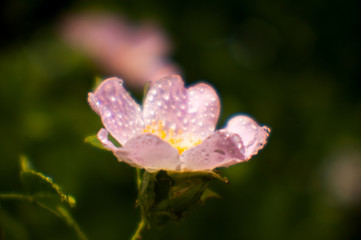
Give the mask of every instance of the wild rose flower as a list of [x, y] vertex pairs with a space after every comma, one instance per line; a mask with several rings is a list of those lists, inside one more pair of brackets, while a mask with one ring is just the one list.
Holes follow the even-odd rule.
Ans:
[[148, 22], [144, 22], [137, 26], [118, 16], [107, 13], [78, 13], [66, 17], [61, 24], [61, 32], [62, 36], [70, 45], [86, 54], [91, 58], [103, 69], [109, 74], [123, 76], [129, 85], [142, 88], [147, 81], [154, 81], [171, 74], [179, 73], [179, 68], [167, 58], [171, 51], [171, 46], [165, 34], [160, 27], [153, 23]]
[[[182, 171], [210, 171], [215, 168], [228, 166], [249, 160], [254, 155], [264, 146], [270, 131], [269, 127], [259, 125], [252, 119], [245, 115], [238, 115], [231, 118], [224, 129], [215, 130], [220, 111], [220, 104], [218, 96], [214, 89], [209, 85], [201, 83], [186, 89], [183, 81], [178, 75], [171, 75], [153, 83], [146, 95], [142, 108], [134, 101], [122, 85], [122, 80], [115, 78], [109, 78], [102, 82], [93, 93], [89, 93], [88, 101], [93, 110], [100, 116], [104, 126], [98, 133], [98, 138], [105, 148], [113, 152], [118, 159], [138, 168], [143, 168], [150, 172], [161, 170]], [[109, 132], [122, 147], [115, 146], [108, 138]]]

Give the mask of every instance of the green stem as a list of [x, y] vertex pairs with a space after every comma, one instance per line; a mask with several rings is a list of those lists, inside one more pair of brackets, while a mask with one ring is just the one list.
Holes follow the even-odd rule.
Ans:
[[142, 176], [141, 169], [137, 168], [136, 168], [136, 181], [138, 190], [138, 192], [141, 186], [142, 181], [141, 174]]
[[83, 240], [87, 240], [87, 238], [85, 235], [81, 230], [79, 226], [76, 222], [71, 216], [64, 208], [60, 207], [57, 208], [58, 212], [35, 200], [34, 200], [32, 196], [28, 195], [19, 194], [13, 193], [7, 193], [3, 194], [0, 194], [0, 200], [17, 200], [29, 202], [34, 204], [50, 212], [56, 216], [66, 221], [66, 222], [76, 233], [79, 239]]
[[0, 199], [7, 200], [19, 200], [24, 201], [33, 202], [33, 198], [31, 196], [27, 195], [12, 193], [7, 193], [5, 194], [0, 194]]
[[[142, 206], [140, 206], [141, 212], [141, 219], [136, 230], [134, 234], [132, 235], [131, 240], [138, 240], [142, 239], [142, 237], [141, 235], [144, 231], [147, 226], [147, 221], [145, 216], [143, 210]], [[142, 187], [142, 170], [138, 168], [136, 168], [136, 181], [138, 192], [138, 198]], [[139, 202], [139, 199], [138, 200]]]
[[135, 232], [131, 238], [131, 240], [138, 240], [142, 239], [141, 235], [147, 225], [147, 221], [146, 221], [145, 217], [142, 216], [140, 223], [139, 222], [138, 227]]

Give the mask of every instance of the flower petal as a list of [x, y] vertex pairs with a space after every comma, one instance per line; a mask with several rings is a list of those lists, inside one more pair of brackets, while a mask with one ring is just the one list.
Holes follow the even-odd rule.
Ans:
[[245, 156], [247, 160], [257, 153], [266, 144], [268, 136], [269, 136], [270, 130], [267, 126], [261, 126], [255, 121], [251, 118], [245, 115], [240, 115], [234, 117], [230, 119], [225, 129], [228, 131], [239, 135], [244, 145]]
[[144, 102], [144, 106], [143, 115], [145, 124], [149, 125], [155, 122], [163, 121], [164, 126], [165, 130], [171, 129], [177, 131], [181, 128], [180, 124], [181, 120], [186, 114], [186, 106], [187, 102], [186, 89], [184, 88], [184, 84], [181, 78], [176, 75], [172, 75], [164, 78], [155, 82], [150, 88], [147, 94]]
[[118, 149], [109, 139], [108, 136], [109, 132], [106, 129], [102, 128], [101, 128], [98, 133], [97, 136], [99, 140], [103, 145], [105, 148], [109, 150], [114, 152], [115, 151]]
[[124, 145], [132, 137], [139, 134], [143, 127], [142, 115], [140, 107], [131, 97], [122, 85], [122, 80], [115, 78], [110, 78], [105, 80], [99, 85], [94, 93], [89, 93], [88, 101], [93, 110], [101, 117], [104, 126], [109, 132], [120, 144]]
[[109, 134], [107, 130], [103, 128], [98, 132], [97, 136], [98, 138], [105, 148], [113, 152], [113, 154], [117, 157], [119, 161], [123, 161], [133, 166], [137, 166], [132, 160], [124, 156], [123, 157], [123, 152], [121, 151], [121, 147], [117, 147], [109, 140], [108, 135]]
[[215, 132], [209, 136], [200, 144], [184, 152], [181, 156], [181, 161], [183, 165], [181, 170], [190, 171], [204, 171], [211, 170], [218, 167], [226, 167], [239, 162], [245, 160], [242, 145], [243, 147], [242, 141], [238, 135], [230, 133], [224, 130], [220, 130]]
[[173, 75], [155, 82], [149, 90], [144, 103], [144, 120], [147, 125], [149, 125], [155, 122], [163, 121], [164, 127], [166, 131], [170, 129], [177, 134], [189, 135], [190, 132], [195, 138], [203, 139], [214, 131], [218, 118], [220, 110], [220, 104], [217, 94], [212, 87], [206, 84], [198, 84], [188, 89], [185, 89], [183, 81], [179, 75]]
[[148, 133], [144, 133], [137, 136], [131, 139], [122, 147], [118, 151], [114, 153], [119, 159], [129, 163], [136, 166], [136, 167], [143, 168], [150, 172], [161, 170], [167, 170], [180, 171], [180, 163], [178, 151], [169, 144], [153, 134]]
[[183, 119], [184, 127], [187, 127], [188, 131], [197, 136], [203, 139], [211, 133], [213, 132], [217, 123], [220, 111], [220, 102], [217, 94], [214, 89], [210, 86], [204, 83], [200, 83], [192, 87], [187, 90], [188, 96], [188, 113], [185, 119]]

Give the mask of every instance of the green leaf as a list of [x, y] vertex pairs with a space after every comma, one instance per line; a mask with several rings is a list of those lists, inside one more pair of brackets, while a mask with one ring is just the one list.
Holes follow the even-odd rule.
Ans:
[[89, 136], [84, 139], [85, 142], [91, 144], [91, 145], [104, 150], [107, 150], [102, 144], [97, 137], [96, 133], [95, 135], [93, 135]]
[[7, 197], [7, 199], [12, 199], [27, 200], [49, 211], [60, 218], [64, 220], [77, 234], [79, 239], [83, 240], [87, 239], [83, 232], [80, 229], [78, 225], [71, 216], [65, 206], [75, 207], [76, 201], [73, 197], [64, 193], [58, 185], [54, 183], [52, 179], [39, 172], [35, 171], [31, 166], [30, 161], [24, 156], [20, 156], [20, 163], [21, 169], [20, 173], [23, 184], [28, 194], [29, 195], [5, 194], [2, 195]]
[[34, 200], [44, 203], [44, 201], [51, 203], [51, 205], [57, 204], [66, 203], [71, 207], [75, 207], [76, 201], [73, 197], [62, 192], [61, 188], [56, 184], [55, 184], [51, 178], [46, 176], [39, 172], [37, 172], [31, 169], [29, 160], [23, 156], [21, 158], [21, 171], [20, 173], [23, 184], [27, 192], [32, 196]]
[[217, 193], [213, 191], [208, 188], [203, 192], [203, 193], [200, 199], [203, 203], [204, 202], [208, 199], [211, 198], [221, 198], [221, 196]]
[[102, 83], [103, 79], [103, 78], [99, 76], [95, 76], [94, 79], [92, 89], [95, 91], [98, 86]]

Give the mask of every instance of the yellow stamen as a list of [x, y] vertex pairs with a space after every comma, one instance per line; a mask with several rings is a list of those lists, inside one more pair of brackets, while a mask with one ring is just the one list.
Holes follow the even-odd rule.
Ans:
[[147, 125], [143, 131], [143, 132], [147, 133], [151, 133], [156, 135], [169, 143], [178, 150], [179, 154], [181, 154], [186, 150], [192, 147], [201, 143], [201, 139], [195, 138], [193, 135], [189, 134], [185, 135], [181, 129], [177, 131], [171, 128], [167, 129], [165, 127], [163, 121], [159, 120], [160, 121], [154, 121], [149, 125]]

